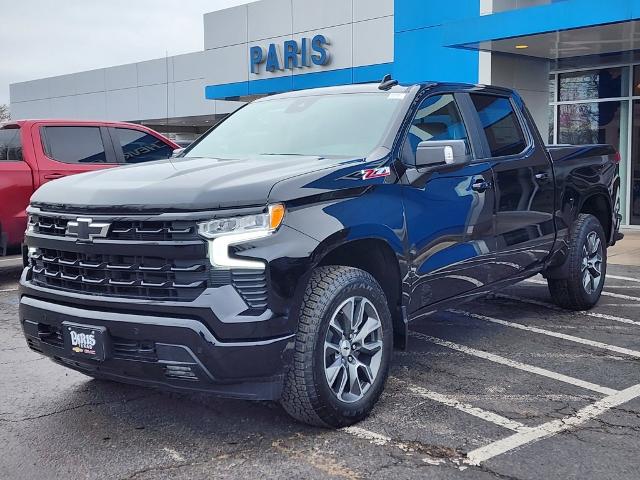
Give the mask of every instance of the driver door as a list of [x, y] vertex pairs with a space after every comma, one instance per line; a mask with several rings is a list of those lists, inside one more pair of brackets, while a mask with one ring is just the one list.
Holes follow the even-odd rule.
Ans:
[[416, 168], [415, 160], [418, 142], [440, 140], [462, 140], [466, 142], [467, 153], [473, 156], [476, 149], [468, 133], [475, 123], [465, 121], [461, 104], [468, 108], [468, 95], [443, 93], [432, 95], [421, 101], [402, 146], [402, 161], [407, 167], [404, 179], [407, 184], [403, 191], [411, 266], [408, 280], [411, 292], [409, 314], [417, 317], [425, 307], [452, 297], [466, 294], [493, 281], [490, 264], [495, 260], [494, 207], [493, 175], [490, 162], [484, 161], [474, 161], [455, 170], [435, 172], [424, 168]]

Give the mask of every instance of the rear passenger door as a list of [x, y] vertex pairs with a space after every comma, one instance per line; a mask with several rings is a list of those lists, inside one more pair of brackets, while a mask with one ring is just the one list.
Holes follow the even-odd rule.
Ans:
[[7, 244], [12, 245], [19, 244], [22, 240], [26, 225], [26, 214], [25, 210], [29, 202], [29, 198], [33, 192], [32, 173], [28, 164], [24, 161], [22, 143], [21, 128], [10, 126], [5, 128], [0, 128], [0, 255], [4, 254], [3, 247]]
[[[494, 200], [491, 163], [474, 159], [476, 150], [475, 140], [478, 136], [474, 122], [468, 122], [469, 115], [475, 120], [475, 115], [470, 110], [468, 97], [464, 94], [432, 94], [421, 102], [406, 135], [402, 148], [402, 161], [408, 167], [405, 175], [407, 186], [403, 189], [408, 243], [411, 259], [411, 270], [408, 282], [411, 286], [409, 313], [419, 315], [422, 308], [451, 297], [463, 295], [492, 282], [490, 262], [495, 259], [495, 240], [493, 224]], [[470, 164], [451, 170], [433, 171], [415, 166], [415, 159], [418, 143], [432, 140], [465, 140], [468, 154], [473, 158]]]
[[470, 97], [478, 116], [480, 126], [484, 131], [486, 140], [483, 156], [493, 164], [496, 207], [495, 220], [497, 251], [495, 272], [498, 280], [507, 278], [540, 265], [548, 255], [555, 239], [554, 216], [554, 201], [555, 189], [552, 165], [546, 151], [541, 148], [542, 144], [539, 135], [534, 136], [527, 126], [531, 120], [520, 98], [483, 93], [471, 93]]
[[106, 127], [77, 124], [60, 125], [54, 124], [35, 124], [34, 139], [40, 138], [41, 142], [35, 142], [34, 149], [36, 153], [38, 168], [38, 186], [55, 179], [70, 175], [117, 165], [117, 161]]
[[147, 131], [130, 128], [109, 128], [118, 161], [125, 164], [140, 163], [170, 158], [173, 153], [173, 147], [160, 138]]

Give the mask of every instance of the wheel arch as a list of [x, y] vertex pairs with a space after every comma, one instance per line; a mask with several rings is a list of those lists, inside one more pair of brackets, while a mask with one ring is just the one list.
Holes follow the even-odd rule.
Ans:
[[394, 343], [397, 347], [406, 348], [407, 325], [405, 310], [403, 304], [403, 295], [402, 280], [406, 274], [404, 256], [396, 237], [395, 242], [381, 236], [357, 236], [349, 235], [346, 231], [336, 232], [317, 247], [314, 253], [312, 268], [333, 265], [348, 266], [361, 269], [371, 274], [381, 287], [385, 294], [393, 321], [394, 337]]
[[590, 214], [596, 217], [599, 221], [603, 228], [605, 235], [610, 243], [612, 239], [613, 221], [613, 207], [611, 203], [610, 195], [606, 192], [602, 191], [597, 191], [585, 197], [580, 205], [577, 214]]

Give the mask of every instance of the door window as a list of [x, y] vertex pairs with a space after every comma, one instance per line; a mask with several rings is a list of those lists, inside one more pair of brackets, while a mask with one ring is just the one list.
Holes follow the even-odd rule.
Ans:
[[415, 160], [418, 144], [424, 141], [453, 140], [465, 140], [467, 152], [469, 154], [469, 144], [466, 130], [453, 96], [449, 94], [431, 96], [425, 99], [421, 104], [411, 125], [403, 147], [403, 159], [406, 164], [415, 165]]
[[48, 156], [53, 159], [64, 163], [79, 164], [107, 163], [104, 145], [100, 129], [99, 127], [69, 126], [52, 126], [50, 127], [44, 127], [45, 141], [45, 150]]
[[18, 128], [7, 128], [5, 129], [0, 129], [0, 161], [22, 161], [22, 149], [20, 131]]
[[138, 163], [168, 158], [173, 154], [173, 149], [167, 144], [158, 138], [152, 135], [142, 131], [132, 129], [120, 128], [116, 128], [117, 143], [122, 147], [125, 163]]
[[527, 144], [521, 125], [509, 99], [510, 98], [491, 95], [481, 94], [471, 94], [470, 96], [477, 112], [488, 141], [491, 157], [499, 157], [513, 155], [520, 153], [526, 148]]

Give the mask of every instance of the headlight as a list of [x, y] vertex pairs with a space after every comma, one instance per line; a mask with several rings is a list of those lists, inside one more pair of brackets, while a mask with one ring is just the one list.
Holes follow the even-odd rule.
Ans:
[[229, 257], [229, 246], [231, 245], [266, 237], [274, 232], [281, 225], [285, 212], [284, 205], [280, 204], [269, 205], [267, 213], [213, 220], [197, 224], [199, 234], [209, 240], [209, 257], [213, 266], [220, 268], [239, 268], [264, 269], [264, 262], [233, 258]]
[[33, 216], [32, 215], [28, 215], [28, 219], [26, 231], [27, 235], [29, 233], [33, 233], [35, 229], [35, 224], [36, 222]]
[[198, 224], [198, 230], [200, 235], [210, 239], [218, 237], [222, 235], [254, 231], [272, 232], [278, 228], [284, 216], [284, 206], [280, 204], [269, 205], [267, 213], [237, 217], [218, 219], [205, 222]]

